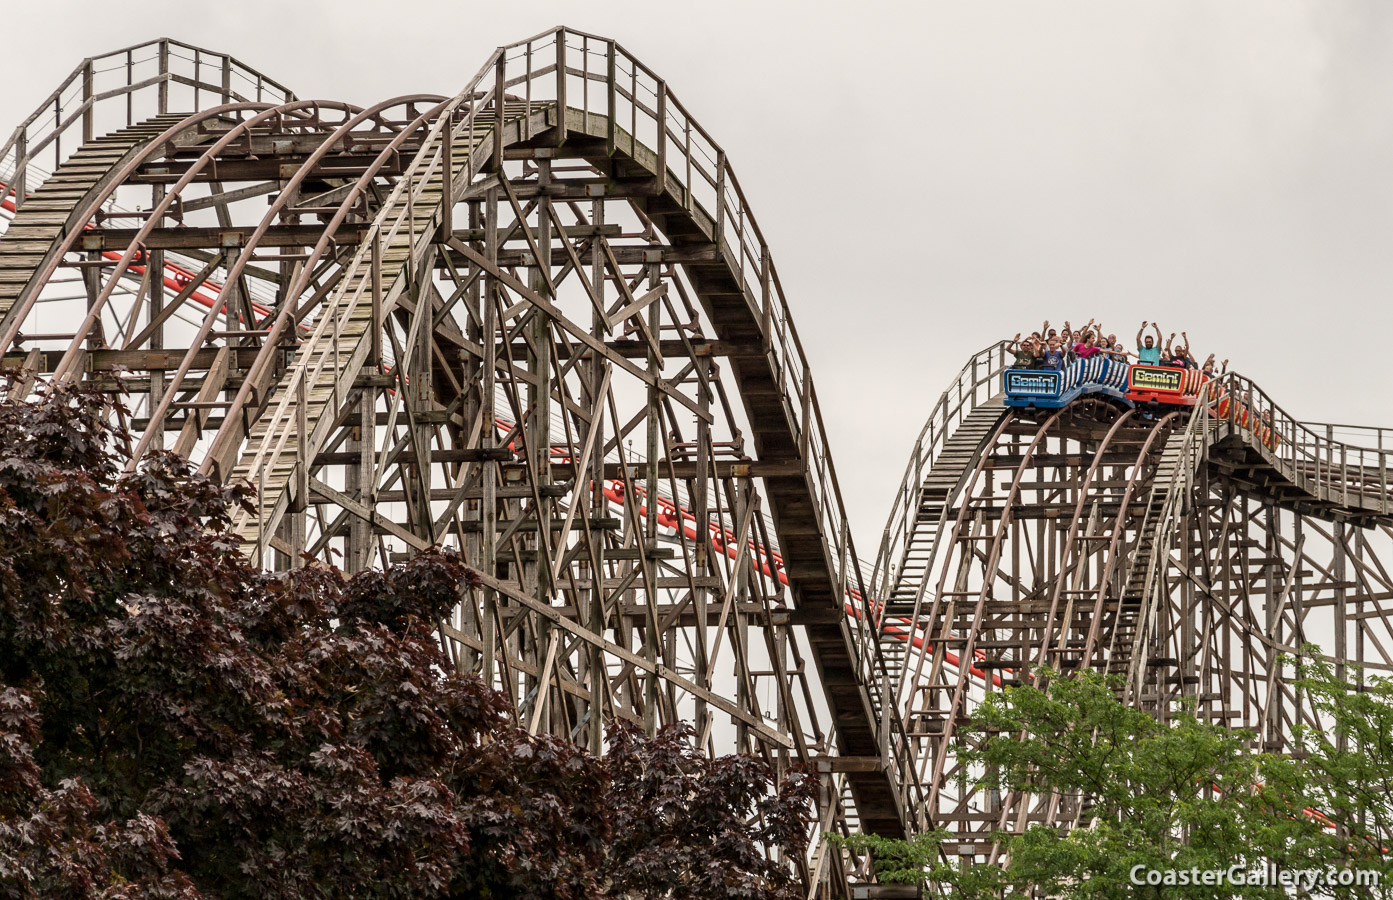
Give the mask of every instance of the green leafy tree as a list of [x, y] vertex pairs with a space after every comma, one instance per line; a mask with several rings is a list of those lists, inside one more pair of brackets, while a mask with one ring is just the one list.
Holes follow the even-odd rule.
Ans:
[[[1223, 870], [1237, 863], [1271, 861], [1284, 865], [1304, 859], [1322, 838], [1319, 826], [1302, 813], [1299, 797], [1270, 784], [1290, 785], [1291, 775], [1278, 759], [1250, 753], [1243, 735], [1203, 723], [1182, 707], [1164, 724], [1134, 707], [1119, 702], [1111, 684], [1091, 671], [1067, 679], [1045, 671], [1047, 690], [1025, 687], [992, 695], [979, 711], [974, 730], [985, 736], [973, 756], [986, 773], [982, 783], [989, 788], [1046, 796], [1055, 793], [1082, 807], [1079, 826], [1062, 835], [1054, 828], [1036, 825], [1009, 840], [1006, 882], [1021, 891], [1036, 885], [1045, 893], [1072, 898], [1138, 896], [1213, 897], [1214, 886], [1162, 888], [1131, 884], [1135, 870]], [[1232, 888], [1230, 896], [1282, 897], [1277, 886]]]
[[1332, 837], [1327, 850], [1327, 860], [1334, 864], [1349, 860], [1360, 867], [1381, 869], [1385, 882], [1393, 882], [1393, 678], [1367, 676], [1357, 688], [1348, 683], [1320, 656], [1318, 647], [1308, 645], [1298, 664], [1296, 685], [1325, 726], [1317, 729], [1306, 725], [1296, 730], [1307, 773], [1305, 799], [1327, 825]]
[[116, 448], [128, 444], [100, 395], [57, 386], [35, 403], [0, 402], [0, 897], [174, 900], [264, 898], [414, 898], [789, 897], [799, 893], [796, 878], [766, 847], [797, 859], [805, 846], [811, 785], [798, 773], [779, 781], [765, 764], [747, 757], [704, 758], [681, 728], [648, 738], [621, 724], [608, 732], [613, 753], [595, 758], [568, 742], [518, 729], [504, 698], [474, 678], [457, 676], [433, 634], [472, 574], [452, 553], [427, 553], [404, 565], [352, 578], [315, 566], [273, 576], [247, 566], [229, 526], [232, 510], [250, 500], [248, 490], [199, 477], [177, 456], [155, 453], [129, 474]]
[[1080, 811], [1078, 826], [1066, 831], [1037, 823], [1018, 834], [998, 834], [1007, 858], [1003, 866], [953, 866], [939, 850], [946, 833], [938, 832], [906, 841], [855, 837], [850, 846], [873, 853], [881, 880], [925, 884], [961, 900], [993, 897], [1126, 898], [1291, 897], [1282, 885], [1135, 884], [1133, 873], [1149, 870], [1193, 873], [1242, 867], [1249, 870], [1371, 869], [1382, 873], [1381, 888], [1333, 885], [1308, 895], [1341, 898], [1393, 897], [1393, 870], [1387, 854], [1390, 794], [1387, 787], [1393, 696], [1386, 680], [1356, 694], [1334, 679], [1327, 668], [1315, 663], [1301, 669], [1301, 684], [1333, 729], [1306, 734], [1308, 757], [1295, 759], [1252, 751], [1250, 735], [1213, 726], [1198, 719], [1182, 704], [1164, 722], [1119, 701], [1110, 681], [1091, 671], [1065, 678], [1041, 669], [1040, 687], [1022, 686], [991, 694], [977, 712], [970, 730], [979, 740], [967, 755], [982, 788], [1028, 795], [1034, 801], [1052, 796]]

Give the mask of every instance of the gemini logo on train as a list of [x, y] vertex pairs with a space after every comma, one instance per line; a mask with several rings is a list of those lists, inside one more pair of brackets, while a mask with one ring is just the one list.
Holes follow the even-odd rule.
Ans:
[[1133, 389], [1152, 390], [1159, 390], [1177, 392], [1181, 390], [1183, 371], [1167, 367], [1150, 367], [1134, 365], [1130, 367], [1130, 384]]

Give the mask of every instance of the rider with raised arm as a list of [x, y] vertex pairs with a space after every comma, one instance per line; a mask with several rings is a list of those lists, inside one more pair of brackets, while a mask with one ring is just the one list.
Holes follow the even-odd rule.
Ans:
[[1018, 332], [1006, 348], [1014, 355], [1014, 362], [1011, 368], [1030, 368], [1034, 365], [1036, 357], [1033, 339], [1028, 337], [1023, 343]]
[[1183, 368], [1184, 364], [1183, 360], [1177, 361], [1173, 353], [1172, 348], [1176, 334], [1171, 333], [1161, 351], [1160, 358], [1160, 365], [1171, 367], [1178, 366]]
[[1085, 329], [1083, 333], [1081, 341], [1074, 346], [1074, 353], [1077, 358], [1082, 359], [1088, 359], [1100, 352], [1097, 342], [1096, 336], [1092, 331]]
[[1132, 354], [1128, 352], [1122, 344], [1114, 342], [1110, 343], [1103, 342], [1099, 347], [1100, 352], [1106, 356], [1120, 363], [1127, 364]]
[[[1142, 364], [1155, 365], [1160, 363], [1160, 350], [1159, 343], [1161, 339], [1161, 333], [1158, 325], [1144, 320], [1137, 334], [1137, 352], [1138, 362]], [[1156, 336], [1154, 340], [1150, 335], [1143, 336], [1149, 324], [1156, 330]]]
[[1187, 332], [1182, 331], [1181, 335], [1184, 339], [1183, 345], [1176, 345], [1173, 351], [1173, 365], [1180, 366], [1187, 368], [1198, 368], [1191, 351]]
[[1115, 333], [1108, 333], [1105, 337], [1100, 323], [1097, 323], [1099, 351], [1109, 358], [1122, 363], [1127, 363], [1130, 355], [1118, 341]]
[[1087, 358], [1087, 356], [1079, 356], [1078, 351], [1083, 344], [1085, 337], [1093, 322], [1091, 318], [1086, 325], [1077, 329], [1070, 330], [1066, 321], [1066, 334], [1061, 334], [1062, 346], [1065, 353], [1066, 362], [1071, 364], [1078, 359]]

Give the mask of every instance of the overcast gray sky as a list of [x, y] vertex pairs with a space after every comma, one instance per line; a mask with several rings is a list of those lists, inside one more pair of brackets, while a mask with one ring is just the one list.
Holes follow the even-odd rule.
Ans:
[[1388, 302], [1393, 269], [1393, 3], [1296, 0], [939, 2], [449, 3], [403, 0], [84, 2], [8, 5], [0, 125], [7, 133], [84, 57], [163, 34], [234, 55], [307, 97], [367, 103], [410, 91], [455, 92], [495, 47], [559, 23], [616, 38], [659, 73], [726, 150], [772, 246], [818, 388], [837, 467], [862, 555], [870, 555], [914, 437], [934, 400], [971, 352], [1041, 321], [1100, 317], [1129, 341], [1143, 317], [1189, 333], [1200, 358], [1212, 350], [1255, 378], [1293, 415], [1325, 421], [1393, 425], [1393, 313]]

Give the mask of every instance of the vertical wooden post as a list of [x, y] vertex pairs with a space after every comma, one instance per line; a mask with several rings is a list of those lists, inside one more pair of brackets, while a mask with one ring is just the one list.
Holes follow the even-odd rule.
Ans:
[[566, 39], [567, 31], [563, 28], [557, 30], [556, 35], [557, 102], [557, 133], [556, 142], [558, 146], [566, 141], [567, 135], [567, 56]]
[[725, 219], [726, 158], [723, 150], [717, 152], [716, 197], [715, 224], [716, 228], [715, 241], [719, 252], [724, 239]]
[[82, 98], [84, 107], [82, 118], [82, 139], [84, 144], [93, 140], [94, 136], [93, 107], [92, 108], [93, 96], [94, 66], [92, 60], [88, 59], [84, 64], [82, 78]]
[[[1282, 644], [1281, 621], [1277, 580], [1278, 571], [1280, 518], [1274, 503], [1268, 503], [1263, 506], [1265, 547], [1263, 569], [1265, 620], [1266, 634], [1278, 645]], [[1279, 750], [1281, 742], [1280, 713], [1280, 700], [1271, 695], [1280, 691], [1281, 654], [1276, 646], [1269, 645], [1265, 649], [1264, 685], [1271, 691], [1262, 698], [1263, 708], [1260, 716], [1267, 720], [1267, 733], [1258, 736], [1274, 750]], [[1269, 709], [1276, 715], [1269, 715]]]
[[503, 150], [505, 139], [506, 112], [504, 99], [506, 92], [506, 54], [500, 51], [495, 67], [495, 77], [493, 93], [493, 99], [495, 116], [491, 171], [498, 173], [503, 172]]
[[[642, 534], [637, 542], [641, 554], [647, 554], [657, 541], [658, 498], [661, 486], [659, 465], [662, 443], [661, 431], [664, 427], [662, 415], [662, 396], [656, 385], [661, 376], [661, 362], [651, 342], [647, 354], [648, 370], [654, 381], [648, 386], [646, 436], [646, 475], [647, 507]], [[656, 733], [658, 721], [659, 686], [657, 674], [650, 674], [645, 680], [644, 715], [645, 727], [649, 734]], [[645, 642], [644, 651], [647, 658], [654, 663], [660, 663], [660, 643], [662, 636], [649, 624], [644, 627]], [[649, 331], [656, 342], [661, 334], [661, 314], [664, 303], [652, 302], [647, 309]], [[660, 263], [650, 262], [647, 267], [648, 289], [656, 289], [660, 283]], [[659, 598], [646, 591], [648, 604], [657, 604]]]
[[382, 273], [382, 237], [380, 233], [372, 235], [370, 248], [371, 338], [369, 365], [376, 369], [380, 368], [383, 360], [382, 345], [384, 322], [383, 318]]
[[169, 99], [170, 49], [168, 40], [160, 40], [158, 50], [158, 61], [160, 81], [157, 89], [158, 103], [157, 108], [160, 115], [168, 114], [169, 108]]
[[[1336, 521], [1332, 528], [1334, 556], [1332, 570], [1334, 578], [1334, 644], [1333, 653], [1336, 659], [1334, 670], [1337, 681], [1345, 682], [1348, 674], [1346, 663], [1348, 648], [1347, 633], [1348, 629], [1347, 606], [1347, 525], [1342, 521]], [[1343, 737], [1340, 748], [1344, 749]]]
[[27, 173], [28, 161], [28, 127], [21, 129], [16, 141], [15, 157], [16, 165], [16, 176], [14, 180], [14, 205], [17, 213], [23, 206], [26, 198], [28, 177]]
[[[451, 121], [447, 121], [443, 129], [442, 163], [443, 169], [442, 173], [443, 181], [441, 223], [438, 233], [442, 241], [450, 238], [453, 228], [453, 209], [455, 201], [454, 191], [453, 151], [454, 128]], [[453, 120], [453, 112], [448, 119]]]
[[607, 105], [606, 140], [606, 154], [611, 156], [615, 153], [617, 124], [617, 76], [616, 43], [612, 40], [607, 42], [607, 58], [606, 81]]
[[[497, 311], [497, 282], [495, 276], [486, 271], [484, 278], [482, 344], [483, 348], [480, 445], [486, 452], [481, 467], [481, 568], [492, 576], [497, 576], [497, 485], [500, 466], [486, 453], [497, 446], [497, 428], [495, 420], [496, 351], [500, 333]], [[493, 687], [495, 682], [495, 659], [497, 652], [497, 596], [491, 588], [482, 589], [482, 677], [486, 685]], [[498, 187], [488, 189], [485, 201], [484, 254], [490, 265], [496, 265], [499, 251], [498, 240], [499, 213], [498, 208]], [[498, 124], [496, 151], [501, 148], [502, 115], [500, 110]], [[501, 153], [496, 152], [496, 158], [501, 167]]]
[[656, 192], [661, 195], [666, 189], [667, 179], [667, 90], [665, 81], [657, 81], [657, 104], [656, 108], [657, 126], [656, 146], [657, 163]]
[[[602, 392], [605, 387], [605, 360], [598, 354], [591, 352], [587, 365], [590, 403], [596, 412], [589, 427], [600, 430], [593, 441], [591, 459], [583, 461], [590, 475], [590, 495], [587, 509], [592, 515], [608, 506], [604, 491], [604, 436], [605, 404]], [[588, 653], [586, 668], [586, 684], [591, 693], [588, 709], [588, 741], [591, 752], [598, 754], [603, 750], [603, 723], [604, 701], [608, 684], [603, 652], [592, 645]], [[604, 631], [604, 599], [603, 578], [606, 572], [604, 538], [598, 535], [590, 536], [588, 529], [584, 532], [589, 538], [588, 555], [591, 587], [585, 596], [588, 600], [587, 621], [592, 634]], [[599, 301], [598, 308], [592, 310], [591, 333], [601, 337], [605, 334], [606, 324], [600, 310], [604, 308], [605, 288], [603, 253], [593, 253], [590, 279]], [[598, 198], [591, 201], [591, 224], [598, 230], [605, 222], [605, 202]], [[610, 64], [612, 73], [614, 43], [609, 42]], [[613, 118], [611, 105], [610, 124], [611, 140]], [[611, 102], [613, 81], [611, 76], [610, 80]]]
[[[349, 433], [346, 443], [346, 449], [357, 456], [356, 462], [346, 465], [344, 491], [349, 497], [368, 508], [372, 508], [372, 501], [367, 495], [367, 489], [373, 478], [374, 460], [372, 435], [375, 427], [373, 411], [376, 388], [369, 383], [362, 388], [355, 401], [356, 422], [350, 419]], [[348, 533], [344, 559], [345, 571], [351, 575], [370, 567], [372, 532], [370, 524], [358, 516], [349, 516]]]
[[[151, 276], [147, 279], [149, 295], [147, 301], [149, 321], [154, 321], [164, 308], [165, 288], [163, 275], [165, 271], [165, 251], [161, 249], [148, 251], [147, 270]], [[151, 369], [150, 374], [150, 392], [149, 407], [151, 411], [157, 409], [164, 396], [165, 376], [163, 369]], [[147, 427], [153, 433], [151, 447], [164, 448], [164, 419], [152, 419]], [[152, 351], [164, 350], [164, 327], [160, 326], [152, 333], [149, 346]], [[158, 207], [165, 197], [166, 186], [157, 182], [152, 187], [152, 208]]]

